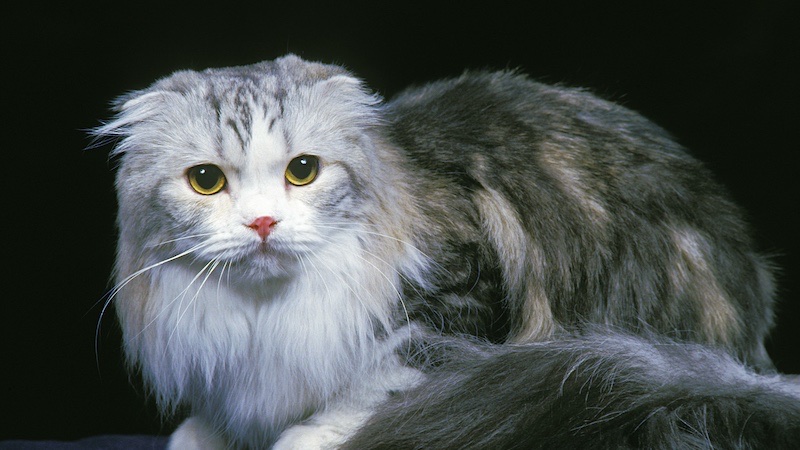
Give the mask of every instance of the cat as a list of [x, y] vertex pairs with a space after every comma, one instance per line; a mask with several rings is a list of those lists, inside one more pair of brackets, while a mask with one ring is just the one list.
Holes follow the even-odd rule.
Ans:
[[117, 100], [115, 118], [94, 130], [98, 139], [116, 141], [119, 240], [112, 299], [122, 326], [125, 351], [133, 370], [138, 370], [165, 414], [191, 413], [171, 436], [170, 448], [558, 448], [562, 447], [635, 448], [790, 446], [800, 444], [800, 384], [776, 372], [763, 345], [773, 321], [773, 270], [767, 257], [757, 251], [741, 213], [708, 171], [664, 131], [638, 114], [580, 89], [540, 84], [515, 71], [467, 71], [460, 77], [408, 89], [386, 103], [346, 69], [289, 56], [248, 66], [178, 72]]

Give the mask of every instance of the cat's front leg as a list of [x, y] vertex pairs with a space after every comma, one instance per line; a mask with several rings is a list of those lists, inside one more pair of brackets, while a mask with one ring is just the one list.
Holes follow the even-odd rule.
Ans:
[[168, 445], [168, 450], [198, 450], [205, 449], [210, 450], [223, 449], [227, 449], [228, 446], [223, 438], [217, 433], [202, 419], [198, 417], [190, 417], [182, 423], [170, 437]]
[[272, 450], [329, 450], [338, 448], [354, 435], [358, 429], [364, 425], [379, 405], [390, 397], [390, 393], [402, 391], [417, 385], [425, 379], [422, 373], [414, 369], [406, 367], [398, 362], [394, 361], [372, 376], [366, 377], [361, 385], [355, 386], [350, 394], [336, 400], [331, 399], [326, 409], [321, 410], [303, 422], [283, 430]]
[[329, 450], [336, 449], [362, 425], [370, 415], [369, 407], [361, 410], [351, 407], [347, 408], [318, 413], [305, 422], [290, 427], [285, 430], [274, 445], [272, 450]]

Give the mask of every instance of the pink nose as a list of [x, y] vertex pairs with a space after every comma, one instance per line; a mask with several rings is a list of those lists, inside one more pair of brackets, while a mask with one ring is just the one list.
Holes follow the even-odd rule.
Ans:
[[265, 240], [270, 233], [273, 226], [278, 222], [271, 217], [267, 216], [262, 216], [255, 219], [248, 227], [256, 231], [263, 241]]

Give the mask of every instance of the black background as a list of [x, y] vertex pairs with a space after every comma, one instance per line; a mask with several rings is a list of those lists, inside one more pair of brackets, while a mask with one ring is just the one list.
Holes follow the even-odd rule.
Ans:
[[584, 86], [643, 113], [669, 130], [709, 166], [750, 214], [760, 243], [782, 269], [778, 321], [769, 348], [781, 371], [800, 374], [800, 250], [798, 204], [798, 77], [791, 67], [800, 60], [797, 1], [670, 3], [669, 7], [643, 2], [602, 6], [597, 2], [518, 7], [491, 1], [480, 7], [418, 5], [409, 3], [281, 4], [264, 1], [256, 7], [237, 2], [196, 2], [189, 8], [131, 2], [31, 5], [2, 12], [2, 138], [2, 277], [2, 334], [0, 354], [0, 438], [72, 439], [102, 433], [168, 433], [135, 381], [128, 380], [121, 361], [119, 331], [111, 313], [104, 317], [96, 351], [95, 332], [113, 258], [115, 205], [112, 167], [107, 161], [107, 148], [84, 151], [90, 141], [84, 132], [109, 116], [108, 101], [127, 90], [142, 88], [175, 70], [251, 63], [293, 52], [303, 57], [346, 65], [386, 97], [402, 87], [460, 73], [464, 68], [519, 68], [542, 81]]

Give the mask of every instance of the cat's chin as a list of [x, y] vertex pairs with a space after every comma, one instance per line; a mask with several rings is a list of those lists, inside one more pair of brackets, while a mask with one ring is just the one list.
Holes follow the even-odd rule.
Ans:
[[[259, 285], [268, 284], [281, 284], [303, 272], [301, 264], [297, 257], [260, 246], [259, 248], [228, 263], [228, 270], [230, 271], [231, 285], [242, 282]], [[234, 284], [233, 278], [237, 278]]]

